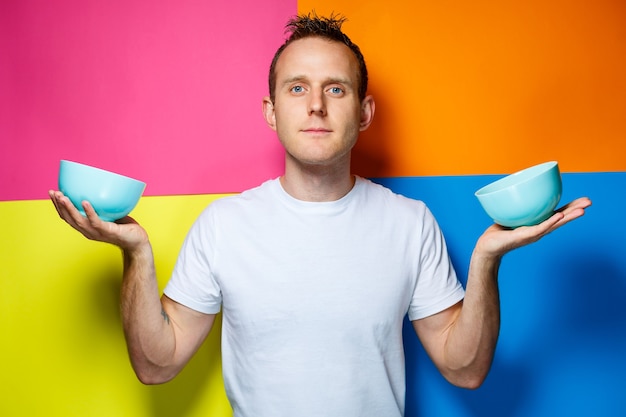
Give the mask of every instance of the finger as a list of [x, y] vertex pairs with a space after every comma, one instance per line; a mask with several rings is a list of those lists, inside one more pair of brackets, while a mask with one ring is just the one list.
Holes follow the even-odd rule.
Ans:
[[102, 221], [97, 214], [97, 213], [93, 207], [89, 202], [89, 201], [84, 200], [82, 203], [83, 210], [85, 211], [86, 217], [89, 221], [89, 223], [93, 226], [99, 226]]
[[576, 219], [584, 215], [585, 213], [585, 209], [580, 207], [576, 208], [573, 208], [563, 212], [564, 216], [563, 217], [559, 223], [558, 226], [559, 227]]
[[69, 198], [61, 193], [56, 193], [58, 210], [60, 217], [66, 221], [71, 226], [90, 239], [94, 237], [93, 229], [89, 221], [73, 204]]
[[[49, 193], [48, 191], [51, 200], [58, 214], [60, 215], [59, 210], [59, 206], [57, 201], [58, 197], [57, 198], [57, 193], [53, 190], [49, 190]], [[58, 194], [61, 194], [60, 191]]]
[[573, 201], [575, 205], [575, 206], [584, 208], [588, 207], [592, 205], [592, 201], [587, 197], [581, 197]]
[[577, 218], [585, 214], [585, 209], [592, 205], [591, 200], [586, 197], [582, 197], [573, 201], [565, 206], [560, 210], [565, 216], [563, 220], [564, 223], [568, 222]]
[[550, 228], [549, 233], [582, 216], [585, 214], [585, 209], [582, 207], [571, 207], [566, 210], [556, 213], [563, 216]]
[[74, 206], [67, 196], [61, 196], [57, 201], [58, 203], [60, 216], [70, 225], [74, 228], [80, 231], [82, 227], [81, 224], [84, 217], [82, 215]]
[[86, 216], [83, 217], [85, 224], [85, 229], [83, 233], [89, 238], [93, 240], [102, 241], [111, 243], [115, 243], [112, 240], [114, 231], [114, 223], [102, 220], [98, 215], [94, 207], [87, 201], [83, 201], [82, 204]]
[[550, 232], [565, 216], [563, 212], [559, 211], [555, 211], [552, 215], [542, 222], [534, 226], [529, 227], [528, 229], [531, 229], [531, 233], [537, 235], [543, 235]]
[[587, 197], [582, 197], [577, 199], [576, 199], [565, 205], [557, 210], [558, 211], [562, 211], [575, 210], [580, 208], [584, 209], [588, 207], [592, 204], [591, 200]]
[[66, 206], [66, 201], [64, 200], [70, 201], [63, 194], [62, 192], [56, 191], [50, 191], [51, 199], [59, 216], [66, 221], [71, 217]]
[[524, 226], [514, 229], [513, 232], [516, 237], [515, 241], [518, 242], [513, 246], [518, 247], [523, 246], [536, 241], [560, 227], [559, 223], [564, 218], [564, 214], [560, 212], [555, 212], [552, 216], [537, 225], [531, 226]]

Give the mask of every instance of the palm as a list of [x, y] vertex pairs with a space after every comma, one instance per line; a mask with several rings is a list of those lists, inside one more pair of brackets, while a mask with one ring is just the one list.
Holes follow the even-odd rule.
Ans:
[[149, 240], [146, 232], [135, 220], [130, 217], [126, 217], [115, 222], [108, 222], [100, 220], [92, 206], [88, 203], [84, 203], [85, 217], [80, 213], [62, 193], [50, 191], [50, 196], [60, 217], [64, 220], [71, 226], [82, 234], [88, 239], [113, 244], [127, 250], [135, 248]]
[[506, 253], [522, 246], [527, 245], [536, 241], [560, 227], [584, 214], [586, 208], [592, 204], [588, 198], [584, 197], [575, 200], [557, 210], [553, 216], [538, 225], [532, 226], [525, 226], [514, 229], [508, 229], [496, 224], [489, 227], [479, 239], [476, 248], [491, 255], [502, 256]]

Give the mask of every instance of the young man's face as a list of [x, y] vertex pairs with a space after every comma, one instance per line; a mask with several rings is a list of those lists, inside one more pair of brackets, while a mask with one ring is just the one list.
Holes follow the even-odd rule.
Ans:
[[349, 163], [349, 154], [357, 139], [359, 132], [368, 128], [373, 114], [373, 102], [370, 96], [360, 102], [358, 96], [358, 62], [352, 51], [344, 44], [316, 37], [296, 40], [285, 48], [276, 65], [276, 87], [274, 104], [266, 97], [264, 101], [264, 114], [269, 125], [275, 130], [287, 153], [287, 157], [301, 164], [308, 165], [327, 165], [343, 162]]

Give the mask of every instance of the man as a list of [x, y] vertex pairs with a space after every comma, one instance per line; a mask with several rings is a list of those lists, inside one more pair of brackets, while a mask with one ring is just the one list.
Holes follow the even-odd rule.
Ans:
[[277, 52], [270, 69], [270, 96], [263, 99], [263, 114], [286, 150], [285, 174], [244, 193], [214, 202], [201, 214], [189, 233], [163, 297], [159, 298], [152, 251], [146, 231], [129, 217], [115, 223], [101, 222], [88, 202], [83, 203], [87, 217], [83, 217], [59, 191], [49, 193], [61, 217], [88, 238], [114, 244], [123, 249], [122, 316], [132, 366], [142, 382], [150, 384], [170, 381], [185, 365], [207, 336], [220, 309], [223, 313], [223, 370], [227, 393], [236, 417], [283, 416], [403, 416], [405, 389], [402, 320], [407, 313], [429, 356], [446, 379], [460, 387], [477, 388], [490, 369], [499, 330], [498, 268], [504, 253], [532, 242], [581, 215], [591, 202], [585, 198], [575, 200], [540, 225], [508, 230], [493, 224], [479, 239], [473, 253], [465, 291], [456, 278], [438, 225], [424, 204], [401, 196], [350, 173], [350, 154], [360, 132], [366, 130], [374, 118], [375, 102], [367, 93], [367, 72], [361, 52], [340, 29], [344, 19], [309, 16], [295, 17], [287, 26], [292, 35]]

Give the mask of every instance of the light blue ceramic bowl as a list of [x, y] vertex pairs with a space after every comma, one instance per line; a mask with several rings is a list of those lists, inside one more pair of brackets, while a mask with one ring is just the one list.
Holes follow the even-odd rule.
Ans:
[[146, 186], [144, 182], [118, 174], [90, 166], [66, 160], [61, 160], [58, 180], [59, 190], [68, 197], [75, 207], [85, 216], [84, 210], [81, 205], [82, 201], [89, 201], [100, 218], [105, 221], [115, 221], [128, 215], [137, 204]]
[[502, 178], [478, 190], [475, 194], [486, 213], [497, 223], [503, 226], [513, 228], [538, 224], [552, 215], [561, 198], [562, 188], [561, 176], [557, 162], [553, 161], [540, 164], [520, 171]]

